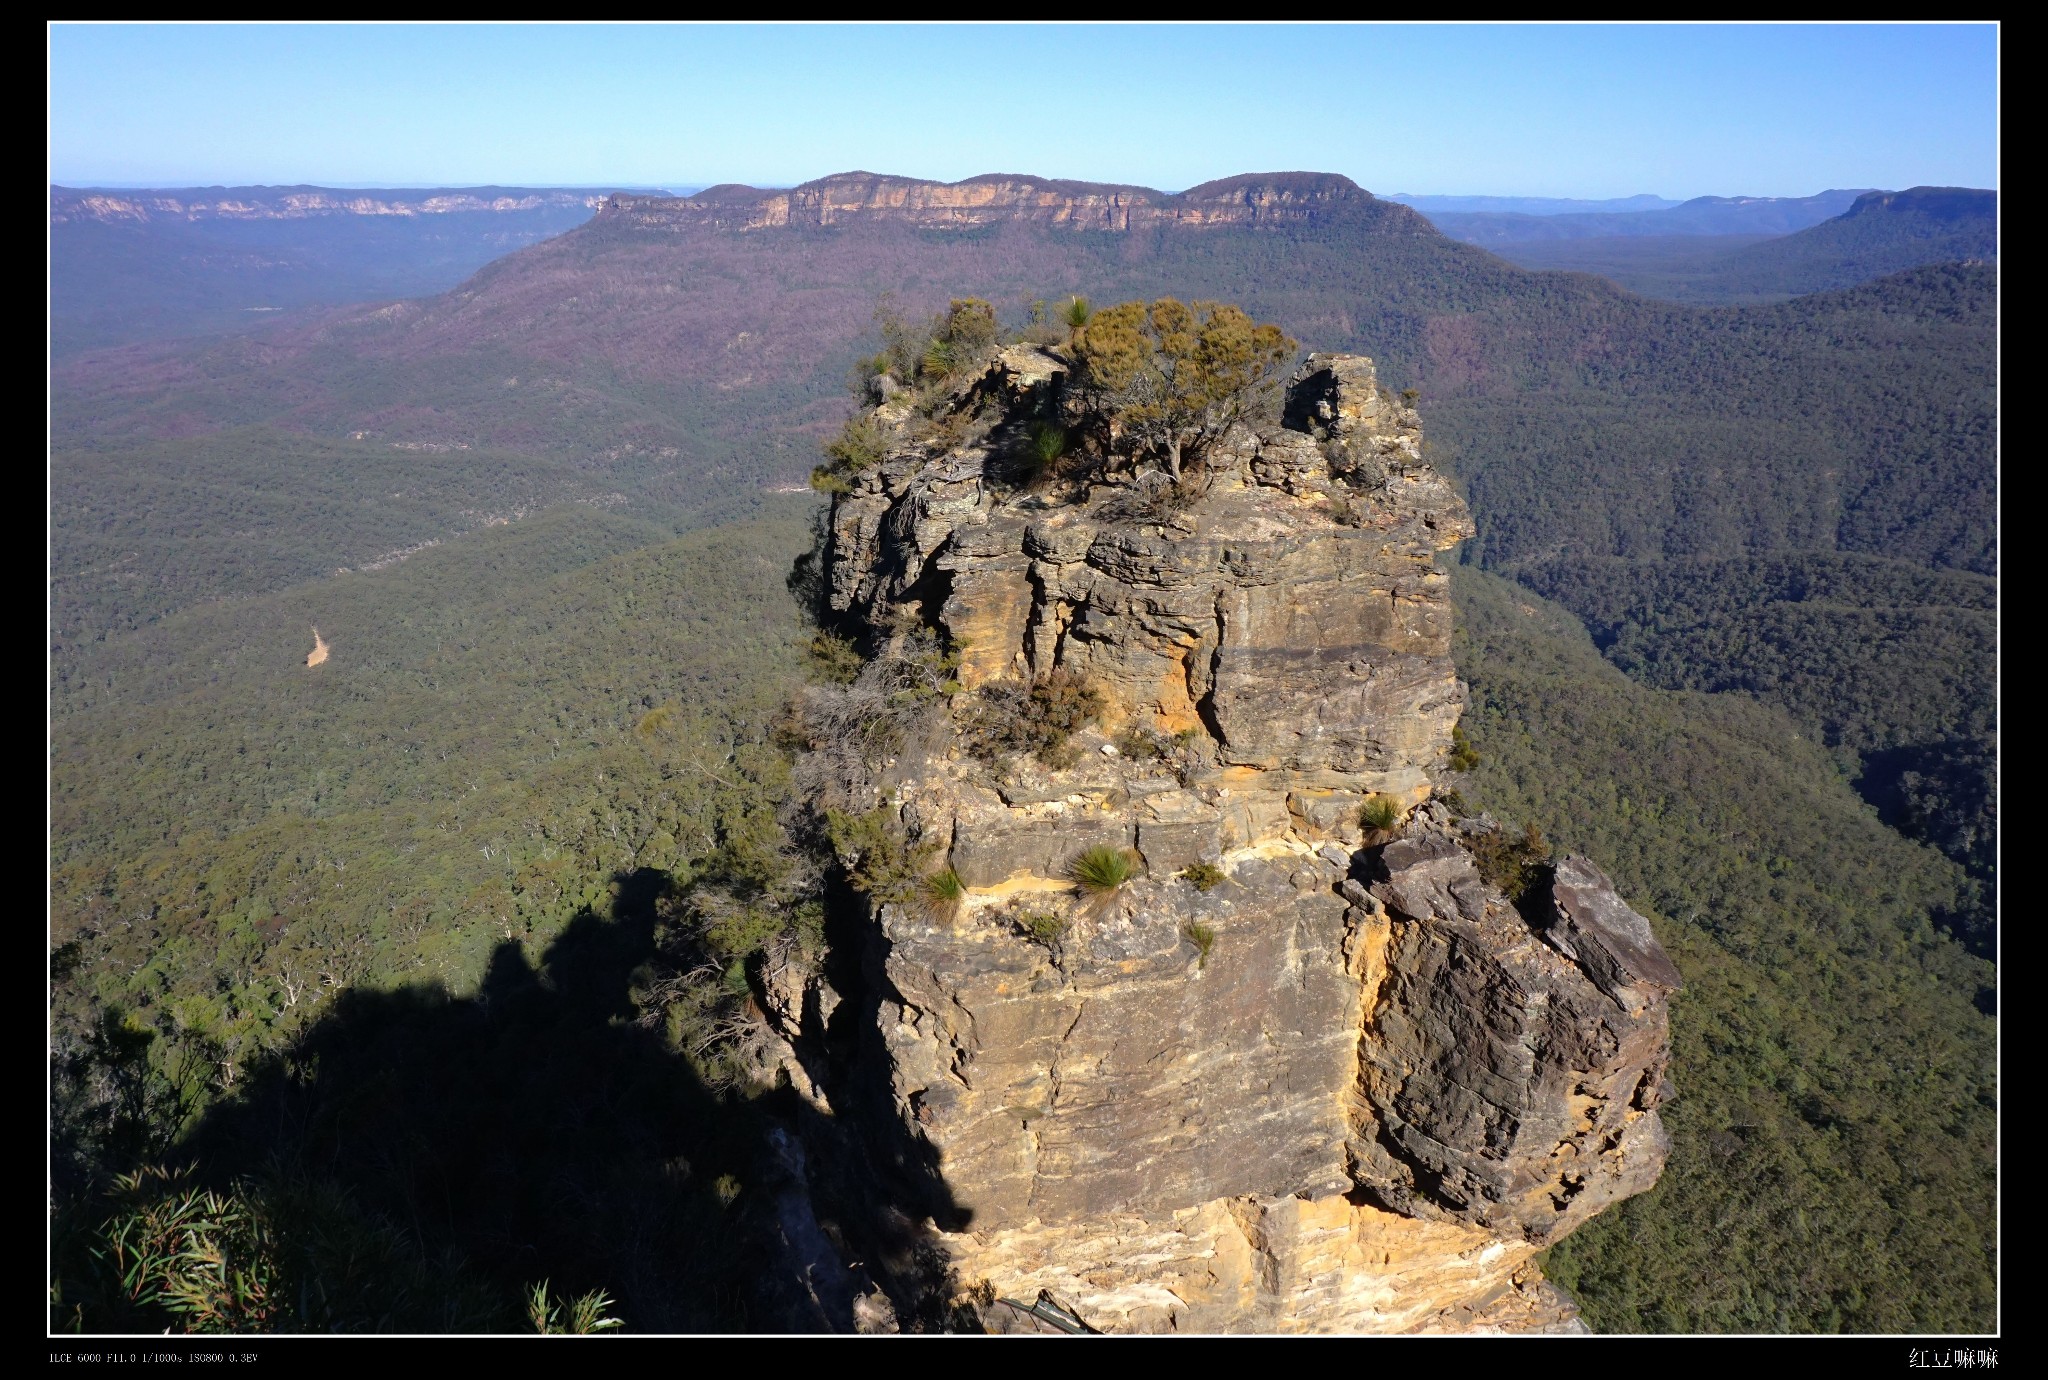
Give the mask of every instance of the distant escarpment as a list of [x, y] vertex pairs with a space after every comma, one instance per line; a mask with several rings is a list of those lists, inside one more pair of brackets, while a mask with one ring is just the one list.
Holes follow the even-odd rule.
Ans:
[[1472, 534], [1463, 500], [1421, 457], [1419, 419], [1360, 355], [1310, 355], [1271, 421], [1246, 417], [1156, 464], [1138, 438], [1158, 399], [1103, 416], [1083, 349], [1024, 345], [991, 352], [939, 390], [907, 391], [885, 373], [820, 479], [835, 495], [807, 576], [826, 625], [861, 656], [845, 687], [812, 691], [797, 781], [838, 854], [849, 958], [830, 977], [783, 974], [769, 990], [793, 1051], [784, 1066], [799, 1092], [861, 1128], [878, 1161], [911, 1167], [951, 1314], [994, 1329], [1043, 1326], [1003, 1302], [1049, 1298], [1100, 1331], [1555, 1331], [1579, 1327], [1571, 1301], [1542, 1280], [1533, 1256], [1607, 1206], [1653, 1185], [1663, 1167], [1669, 996], [1680, 981], [1648, 928], [1590, 860], [1561, 858], [1438, 795], [1465, 695], [1450, 658], [1451, 604], [1435, 555]]
[[304, 186], [253, 186], [169, 189], [109, 189], [52, 187], [50, 223], [94, 222], [139, 225], [155, 221], [234, 221], [289, 220], [334, 216], [408, 217], [597, 208], [606, 196], [602, 189], [542, 189], [487, 187], [451, 189], [351, 189]]
[[347, 189], [303, 185], [155, 189], [50, 188], [51, 338], [56, 355], [147, 340], [237, 332], [277, 323], [307, 308], [369, 302], [443, 292], [509, 252], [566, 233], [587, 222], [607, 194], [604, 188]]
[[1392, 233], [1435, 234], [1419, 212], [1375, 198], [1344, 176], [1318, 173], [1247, 174], [1206, 183], [1174, 195], [1143, 187], [995, 174], [947, 183], [853, 171], [820, 179], [784, 191], [727, 184], [685, 198], [614, 194], [600, 213], [598, 226], [678, 230], [702, 226], [742, 230], [815, 227], [867, 222], [895, 223], [934, 229], [969, 229], [1015, 221], [1078, 230], [1124, 232], [1156, 226], [1188, 227], [1297, 224], [1342, 217], [1368, 220]]

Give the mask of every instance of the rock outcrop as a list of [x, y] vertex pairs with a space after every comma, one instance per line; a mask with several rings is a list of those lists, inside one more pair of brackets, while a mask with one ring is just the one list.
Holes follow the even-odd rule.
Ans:
[[[1657, 1118], [1668, 1051], [1666, 999], [1679, 980], [1643, 921], [1589, 861], [1564, 858], [1512, 901], [1481, 870], [1492, 823], [1459, 818], [1431, 797], [1465, 699], [1451, 657], [1452, 605], [1435, 556], [1473, 532], [1460, 496], [1422, 460], [1419, 421], [1362, 356], [1312, 355], [1286, 396], [1282, 425], [1232, 431], [1187, 481], [1097, 467], [1035, 486], [1017, 481], [1013, 457], [1033, 421], [1073, 419], [1062, 354], [1014, 346], [921, 422], [904, 396], [878, 409], [893, 446], [834, 498], [818, 573], [829, 620], [879, 654], [913, 636], [956, 652], [957, 690], [874, 790], [893, 827], [963, 884], [952, 904], [874, 906], [867, 959], [890, 1130], [921, 1145], [954, 1209], [936, 1240], [965, 1299], [1057, 1297], [1101, 1330], [1286, 1331], [1571, 1330], [1570, 1302], [1540, 1279], [1532, 1256], [1606, 1206], [1655, 1183], [1668, 1145]], [[1093, 688], [1097, 715], [1046, 761], [973, 750], [979, 717], [1058, 677]], [[1119, 851], [1134, 874], [1119, 885], [1076, 886], [1075, 859], [1095, 847]], [[1363, 806], [1388, 797], [1404, 822], [1373, 829]]]

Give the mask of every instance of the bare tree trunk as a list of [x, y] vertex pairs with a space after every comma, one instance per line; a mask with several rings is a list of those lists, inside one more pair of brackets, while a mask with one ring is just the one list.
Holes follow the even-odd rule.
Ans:
[[1178, 435], [1169, 439], [1167, 457], [1170, 476], [1177, 485], [1182, 477], [1182, 461], [1181, 457], [1182, 443]]

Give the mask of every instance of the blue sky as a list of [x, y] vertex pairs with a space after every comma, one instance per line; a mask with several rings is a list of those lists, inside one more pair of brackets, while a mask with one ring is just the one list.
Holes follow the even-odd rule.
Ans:
[[260, 26], [56, 24], [49, 28], [49, 178], [57, 183], [169, 186], [300, 182], [331, 185], [783, 185], [854, 168], [949, 180], [997, 170], [1176, 189], [1236, 172], [1300, 169], [1341, 172], [1378, 193], [1586, 196], [1803, 195], [1829, 187], [1996, 186], [1998, 30], [1990, 26], [882, 26]]

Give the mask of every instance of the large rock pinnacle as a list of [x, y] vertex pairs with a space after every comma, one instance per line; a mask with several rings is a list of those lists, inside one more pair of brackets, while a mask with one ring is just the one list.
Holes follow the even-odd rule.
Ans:
[[[1095, 465], [1025, 483], [1015, 459], [1032, 429], [1074, 420], [1062, 353], [1013, 346], [924, 419], [900, 396], [876, 413], [890, 447], [835, 496], [818, 575], [829, 619], [874, 650], [917, 636], [958, 656], [934, 726], [906, 749], [871, 798], [904, 837], [965, 888], [950, 905], [875, 905], [870, 964], [885, 994], [874, 1011], [895, 1121], [927, 1151], [957, 1214], [938, 1238], [963, 1291], [1029, 1300], [1047, 1288], [1103, 1330], [1552, 1330], [1577, 1326], [1569, 1301], [1541, 1281], [1532, 1255], [1606, 1206], [1655, 1183], [1668, 1146], [1657, 1116], [1668, 1052], [1666, 999], [1679, 979], [1643, 921], [1584, 858], [1543, 866], [1513, 902], [1480, 869], [1492, 823], [1459, 819], [1431, 798], [1465, 699], [1449, 653], [1453, 610], [1435, 556], [1473, 532], [1463, 501], [1422, 459], [1419, 421], [1362, 356], [1311, 355], [1272, 427], [1231, 432], [1185, 481]], [[990, 752], [989, 716], [1027, 704], [1030, 685], [1085, 685], [1095, 713], [1056, 753]], [[1076, 862], [1091, 847], [1119, 851], [1134, 874], [1117, 886], [1077, 887]]]

